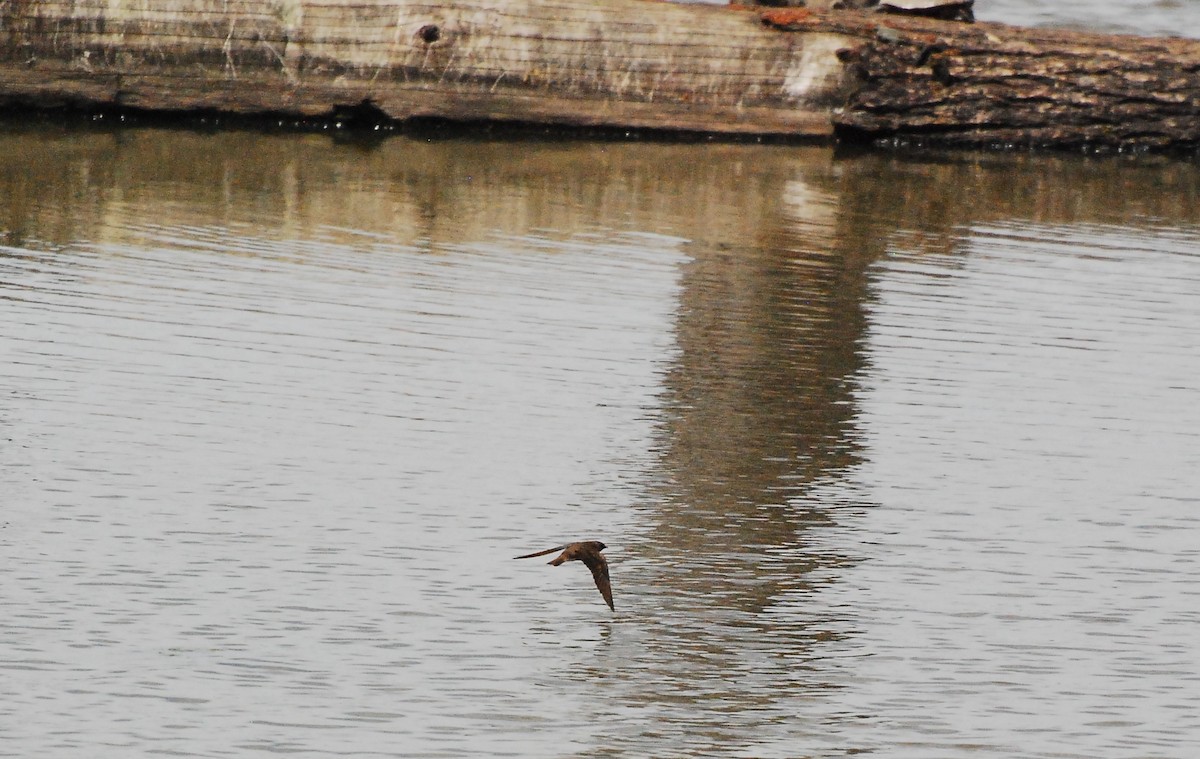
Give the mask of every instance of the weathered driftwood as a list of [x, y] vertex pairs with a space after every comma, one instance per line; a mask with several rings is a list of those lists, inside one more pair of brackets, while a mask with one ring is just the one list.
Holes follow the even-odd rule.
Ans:
[[830, 135], [829, 109], [842, 99], [843, 68], [834, 54], [850, 40], [833, 33], [788, 34], [764, 25], [753, 11], [639, 0], [185, 0], [0, 0], [0, 103], [114, 105], [157, 110], [211, 109], [240, 113], [273, 112], [318, 116], [365, 104], [397, 120], [425, 117], [761, 134]]
[[0, 0], [0, 105], [122, 107], [170, 111], [204, 110], [325, 116], [360, 107], [398, 121], [421, 117], [769, 135], [830, 136], [961, 145], [1093, 146], [1103, 148], [1193, 148], [1200, 145], [1200, 42], [1024, 29], [994, 24], [965, 24], [860, 12], [676, 5], [656, 0], [138, 0]]

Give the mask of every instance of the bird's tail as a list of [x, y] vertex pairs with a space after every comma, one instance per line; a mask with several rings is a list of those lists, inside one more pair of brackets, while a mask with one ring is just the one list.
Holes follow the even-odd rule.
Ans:
[[553, 548], [513, 558], [518, 559], [522, 559], [538, 557], [557, 551], [563, 550], [566, 546], [564, 545]]

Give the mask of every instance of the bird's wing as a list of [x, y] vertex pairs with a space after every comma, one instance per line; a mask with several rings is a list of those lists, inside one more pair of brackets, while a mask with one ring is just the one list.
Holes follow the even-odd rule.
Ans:
[[533, 553], [513, 558], [517, 559], [523, 559], [541, 556], [565, 549], [567, 545], [562, 545], [556, 547]]
[[591, 571], [596, 585], [605, 601], [612, 611], [616, 611], [613, 602], [607, 560], [598, 552], [586, 554], [580, 558]]

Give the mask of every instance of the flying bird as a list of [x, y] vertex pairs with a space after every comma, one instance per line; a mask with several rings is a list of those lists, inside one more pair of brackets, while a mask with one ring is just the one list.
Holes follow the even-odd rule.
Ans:
[[515, 559], [526, 559], [545, 555], [561, 550], [562, 554], [547, 563], [553, 566], [558, 566], [568, 561], [580, 560], [590, 569], [596, 585], [605, 601], [611, 610], [615, 611], [612, 595], [607, 561], [601, 553], [607, 546], [601, 541], [581, 541], [517, 557]]

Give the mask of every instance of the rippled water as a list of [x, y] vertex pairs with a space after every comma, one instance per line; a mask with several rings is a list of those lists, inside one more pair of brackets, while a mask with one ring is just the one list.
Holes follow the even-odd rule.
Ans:
[[850, 583], [847, 601], [860, 609], [871, 657], [856, 669], [852, 700], [911, 731], [905, 754], [957, 756], [968, 746], [1007, 756], [1185, 756], [1200, 736], [1200, 665], [1194, 633], [1200, 620], [1200, 518], [1196, 488], [1200, 461], [1200, 386], [1190, 365], [1200, 321], [1200, 247], [1195, 236], [1148, 230], [1008, 224], [972, 228], [960, 260], [893, 249], [875, 284], [868, 352], [875, 370], [866, 374], [860, 396], [866, 460], [862, 486], [879, 505], [868, 521], [873, 542]]
[[[1014, 155], [836, 156], [822, 148], [393, 138], [375, 145], [246, 132], [38, 130], [0, 133], [0, 494], [0, 756], [73, 756], [306, 754], [320, 756], [610, 756], [1189, 757], [1200, 740], [1200, 542], [1196, 542], [1200, 429], [1200, 169], [1188, 162]], [[608, 542], [617, 612], [605, 608], [585, 569], [510, 558], [583, 536]]]
[[1060, 0], [1050, 3], [1027, 0], [977, 0], [975, 6], [977, 17], [981, 20], [1002, 22], [1021, 25], [1056, 26], [1126, 34], [1196, 37], [1200, 37], [1200, 0], [1125, 0], [1118, 2], [1110, 0]]

